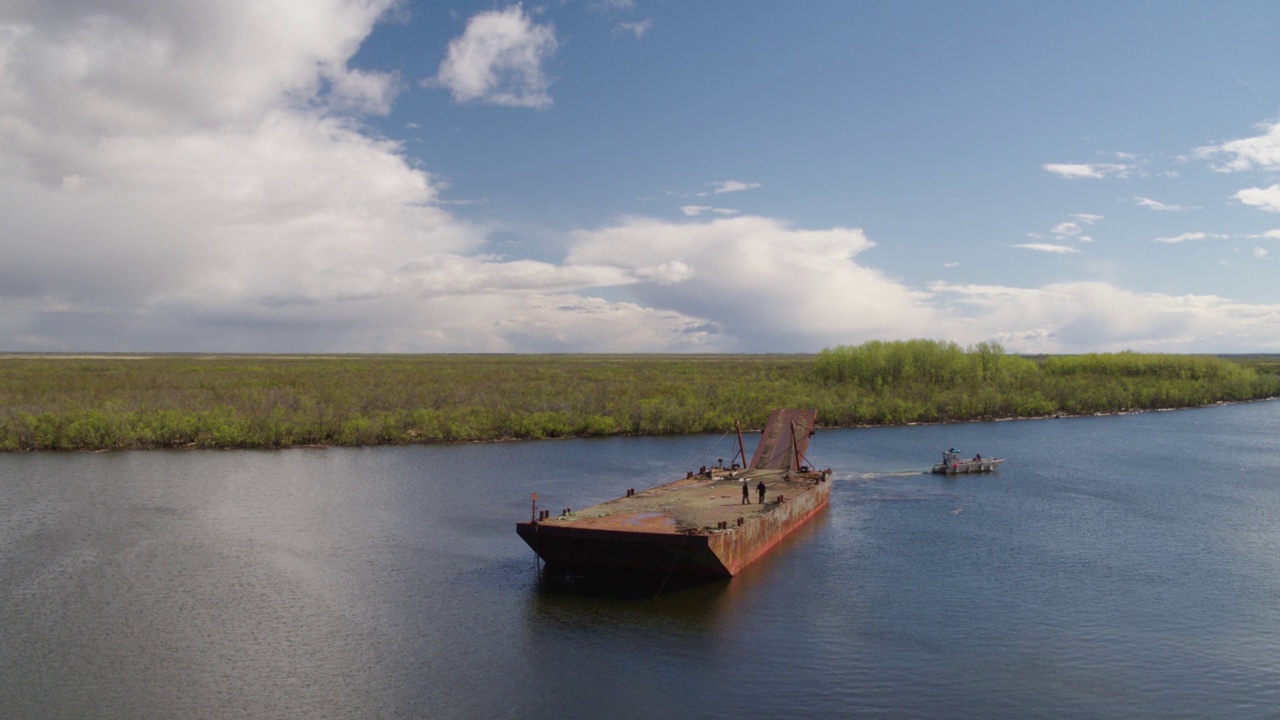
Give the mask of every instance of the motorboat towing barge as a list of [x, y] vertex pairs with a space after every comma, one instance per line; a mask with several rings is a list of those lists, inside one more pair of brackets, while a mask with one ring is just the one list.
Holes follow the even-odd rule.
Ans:
[[746, 463], [740, 429], [736, 451], [745, 462], [690, 471], [686, 477], [645, 490], [628, 489], [624, 496], [579, 511], [567, 508], [557, 514], [538, 508], [535, 494], [531, 521], [517, 523], [517, 533], [545, 562], [548, 573], [594, 574], [598, 573], [655, 574], [731, 578], [829, 505], [831, 470], [811, 470], [805, 455], [816, 421], [816, 410], [782, 409], [772, 411], [750, 463]]
[[970, 458], [961, 458], [958, 452], [953, 449], [943, 452], [943, 461], [934, 465], [931, 472], [935, 474], [952, 474], [990, 472], [994, 471], [1005, 460], [1001, 458], [982, 458], [980, 454]]

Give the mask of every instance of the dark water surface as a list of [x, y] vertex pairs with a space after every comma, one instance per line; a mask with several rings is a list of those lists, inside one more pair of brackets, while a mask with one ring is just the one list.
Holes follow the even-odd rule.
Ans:
[[[1280, 401], [1253, 404], [1128, 416], [819, 432], [809, 458], [837, 475], [829, 510], [736, 579], [639, 599], [539, 586], [532, 554], [513, 532], [536, 490], [544, 508], [584, 507], [731, 455], [729, 438], [609, 439], [448, 447], [0, 455], [0, 718], [430, 718], [677, 717], [1263, 718], [1280, 716]], [[951, 445], [1008, 460], [998, 474], [950, 479], [920, 473]]]

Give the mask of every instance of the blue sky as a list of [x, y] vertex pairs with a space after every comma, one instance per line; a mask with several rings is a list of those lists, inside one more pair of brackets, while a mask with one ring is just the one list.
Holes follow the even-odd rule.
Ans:
[[0, 10], [0, 211], [7, 262], [0, 270], [0, 351], [461, 352], [805, 352], [868, 340], [924, 337], [968, 344], [995, 340], [1013, 352], [1280, 352], [1280, 41], [1280, 7], [1273, 3], [952, 3], [564, 1], [538, 4], [228, 0], [207, 8], [72, 0], [53, 7], [25, 0]]

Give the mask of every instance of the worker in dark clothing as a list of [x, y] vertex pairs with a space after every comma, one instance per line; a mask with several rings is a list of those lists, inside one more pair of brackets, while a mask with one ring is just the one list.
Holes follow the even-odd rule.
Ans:
[[765, 497], [766, 491], [766, 487], [762, 481], [760, 481], [756, 488], [758, 496], [758, 500], [759, 504], [764, 504]]
[[749, 485], [744, 479], [742, 489], [742, 500], [741, 504], [750, 504], [749, 495]]

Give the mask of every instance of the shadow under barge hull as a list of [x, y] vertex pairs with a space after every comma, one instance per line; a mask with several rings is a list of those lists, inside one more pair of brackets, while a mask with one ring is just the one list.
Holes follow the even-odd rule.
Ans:
[[[706, 468], [687, 477], [646, 490], [627, 492], [626, 496], [553, 518], [544, 510], [527, 522], [517, 523], [517, 533], [543, 559], [548, 573], [593, 575], [628, 574], [678, 575], [708, 578], [731, 577], [763, 555], [828, 505], [831, 470], [812, 471], [803, 458], [816, 423], [816, 410], [773, 410], [750, 463], [744, 468]], [[758, 485], [765, 486], [765, 503], [759, 503]], [[743, 504], [743, 484], [749, 492], [750, 504]]]

